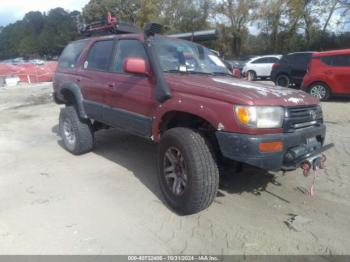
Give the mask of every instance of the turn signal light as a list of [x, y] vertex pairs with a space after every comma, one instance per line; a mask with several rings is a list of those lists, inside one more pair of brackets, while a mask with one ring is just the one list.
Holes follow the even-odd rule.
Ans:
[[247, 125], [248, 125], [250, 119], [249, 117], [249, 113], [247, 108], [243, 107], [240, 107], [236, 109], [236, 113], [239, 120], [242, 124]]
[[275, 141], [273, 142], [264, 142], [259, 144], [259, 148], [260, 152], [265, 153], [270, 153], [279, 152], [283, 150], [283, 143], [280, 141]]

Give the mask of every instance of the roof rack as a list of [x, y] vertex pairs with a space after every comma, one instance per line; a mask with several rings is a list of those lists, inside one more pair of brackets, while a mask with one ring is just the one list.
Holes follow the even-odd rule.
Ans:
[[[162, 29], [162, 25], [152, 22], [146, 25], [143, 31], [141, 30], [133, 23], [122, 21], [108, 12], [106, 17], [98, 21], [93, 22], [89, 24], [81, 23], [81, 21], [78, 25], [78, 29], [79, 33], [87, 37], [95, 35], [121, 34], [138, 33], [143, 32], [147, 38], [156, 34], [160, 34]], [[195, 31], [194, 32], [182, 33], [167, 35], [169, 37], [198, 42], [218, 39], [219, 35], [219, 32], [216, 28], [211, 30]]]
[[135, 33], [139, 33], [140, 31], [136, 26], [135, 24], [119, 20], [119, 19], [111, 14], [111, 12], [108, 12], [106, 17], [100, 20], [101, 21], [96, 21], [89, 24], [85, 24], [85, 23], [78, 25], [78, 29], [79, 33], [85, 36], [99, 35], [114, 34], [122, 34]]

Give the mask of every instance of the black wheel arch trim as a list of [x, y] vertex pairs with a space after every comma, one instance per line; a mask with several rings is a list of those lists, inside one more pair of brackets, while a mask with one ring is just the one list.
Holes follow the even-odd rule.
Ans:
[[[64, 98], [64, 93], [68, 91], [73, 94], [74, 98], [75, 98], [76, 106], [78, 110], [79, 116], [84, 119], [87, 119], [88, 117], [85, 110], [83, 103], [83, 97], [81, 93], [81, 91], [78, 85], [74, 83], [67, 83], [63, 85], [60, 91], [61, 94]], [[67, 102], [66, 100], [65, 102]]]

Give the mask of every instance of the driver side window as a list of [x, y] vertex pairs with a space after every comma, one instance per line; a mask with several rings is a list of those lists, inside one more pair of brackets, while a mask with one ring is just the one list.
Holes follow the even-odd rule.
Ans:
[[145, 49], [143, 45], [140, 41], [136, 40], [119, 40], [117, 45], [117, 49], [115, 63], [113, 66], [113, 72], [121, 73], [125, 73], [123, 69], [125, 60], [128, 58], [140, 58], [144, 59], [147, 63], [148, 60], [147, 55]]

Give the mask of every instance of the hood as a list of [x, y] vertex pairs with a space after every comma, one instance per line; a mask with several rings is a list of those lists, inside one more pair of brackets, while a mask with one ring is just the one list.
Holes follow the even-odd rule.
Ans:
[[174, 92], [198, 95], [223, 101], [236, 104], [257, 105], [288, 106], [293, 106], [314, 105], [319, 103], [317, 99], [302, 91], [259, 83], [227, 77], [221, 77], [206, 75], [195, 75], [185, 74], [181, 75], [177, 74], [165, 74], [166, 80]]

